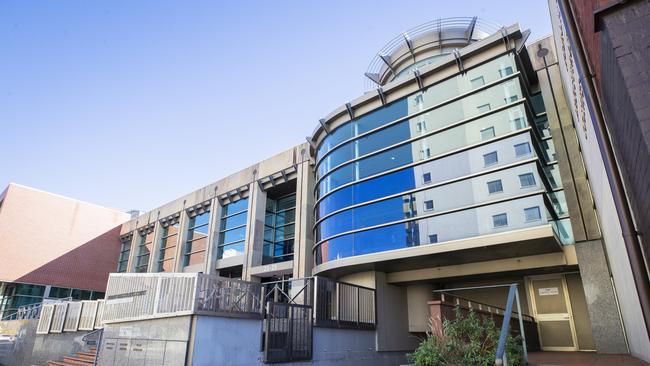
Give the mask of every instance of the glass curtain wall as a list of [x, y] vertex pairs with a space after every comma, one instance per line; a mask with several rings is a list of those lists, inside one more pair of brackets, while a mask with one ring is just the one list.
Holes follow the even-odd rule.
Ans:
[[221, 259], [238, 256], [244, 254], [247, 223], [248, 209], [248, 197], [234, 202], [227, 204], [222, 207], [218, 245], [217, 259]]
[[275, 263], [293, 260], [294, 237], [295, 231], [295, 211], [296, 197], [294, 192], [292, 194], [275, 199], [267, 197], [266, 206], [263, 257], [263, 264]]
[[118, 268], [117, 272], [126, 272], [128, 269], [128, 262], [131, 251], [131, 246], [132, 236], [128, 235], [120, 238], [120, 252], [118, 260]]
[[508, 53], [467, 71], [342, 125], [327, 135], [317, 149], [316, 166], [317, 180], [316, 195], [315, 256], [317, 264], [341, 258], [547, 224], [552, 219], [556, 225], [563, 220], [559, 210], [564, 205], [560, 179], [554, 166], [555, 155], [547, 125], [532, 110], [527, 89], [522, 83], [513, 54]]
[[193, 213], [189, 220], [187, 238], [185, 243], [183, 259], [183, 267], [204, 263], [208, 240], [208, 235], [210, 216], [210, 211], [205, 211], [203, 212], [197, 212]]
[[161, 238], [160, 236], [156, 270], [158, 272], [174, 272], [175, 256], [177, 246], [179, 231], [179, 217], [175, 217], [172, 221], [168, 221], [164, 223], [161, 223], [162, 227]]
[[147, 227], [149, 228], [142, 229], [138, 231], [138, 237], [137, 252], [135, 264], [135, 272], [147, 272], [150, 255], [153, 245], [154, 236], [154, 232], [153, 227]]

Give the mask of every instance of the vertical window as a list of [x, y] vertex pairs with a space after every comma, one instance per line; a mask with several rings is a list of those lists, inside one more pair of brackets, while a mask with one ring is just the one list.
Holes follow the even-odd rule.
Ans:
[[495, 132], [494, 127], [490, 127], [483, 129], [480, 131], [482, 140], [486, 140], [495, 137]]
[[491, 107], [489, 103], [487, 104], [481, 105], [477, 107], [479, 113], [483, 113], [487, 112], [491, 110]]
[[207, 248], [210, 214], [210, 210], [192, 211], [188, 224], [188, 229], [186, 241], [184, 246], [183, 259], [183, 266], [188, 266], [203, 263], [205, 259], [205, 252]]
[[496, 151], [488, 153], [484, 155], [483, 156], [484, 162], [484, 166], [490, 166], [498, 163], [498, 155]]
[[507, 215], [506, 213], [502, 213], [500, 214], [494, 215], [492, 216], [493, 226], [494, 228], [503, 227], [508, 225]]
[[532, 173], [527, 173], [519, 175], [519, 177], [521, 188], [536, 186], [536, 184], [534, 176]]
[[431, 155], [430, 148], [423, 148], [423, 150], [421, 150], [421, 159], [423, 160], [428, 158], [432, 156]]
[[517, 157], [525, 156], [530, 154], [531, 152], [531, 148], [529, 143], [527, 142], [526, 142], [514, 145], [515, 153]]
[[263, 259], [263, 264], [275, 263], [293, 260], [294, 248], [295, 224], [295, 205], [296, 201], [295, 192], [291, 194], [277, 199], [267, 198], [266, 207]]
[[509, 96], [505, 98], [504, 99], [505, 103], [510, 103], [514, 102], [518, 100], [518, 96], [516, 95], [511, 95], [513, 96]]
[[524, 209], [525, 219], [526, 222], [537, 221], [541, 220], [541, 214], [540, 210], [538, 206], [534, 206], [536, 207], [532, 207]]
[[491, 194], [499, 193], [503, 192], [502, 181], [500, 180], [496, 180], [488, 182], [487, 181], [488, 192]]
[[523, 117], [519, 117], [512, 120], [511, 121], [512, 126], [514, 130], [517, 130], [522, 129], [526, 127], [526, 123], [524, 118]]
[[509, 75], [513, 74], [513, 69], [510, 65], [499, 70], [499, 74], [502, 78]]
[[436, 234], [430, 234], [429, 237], [429, 243], [437, 243], [438, 241], [438, 235]]
[[152, 248], [153, 240], [153, 224], [148, 227], [139, 230], [136, 261], [135, 272], [147, 272], [150, 254]]
[[427, 130], [427, 126], [426, 121], [419, 121], [421, 122], [417, 122], [416, 126], [416, 130], [419, 132], [425, 131]]
[[217, 258], [219, 259], [232, 257], [244, 254], [246, 233], [248, 208], [248, 197], [228, 204], [223, 206], [221, 216]]
[[157, 272], [174, 272], [174, 261], [178, 238], [179, 226], [178, 222], [180, 214], [169, 221], [161, 222], [162, 227], [161, 237], [159, 241], [159, 245], [156, 269]]
[[120, 253], [118, 261], [118, 272], [126, 272], [127, 270], [128, 262], [130, 254], [131, 247], [132, 235], [127, 235], [120, 238], [121, 245], [120, 246]]
[[484, 85], [485, 83], [483, 76], [481, 76], [476, 78], [475, 78], [470, 81], [471, 83], [472, 88], [476, 88]]
[[424, 211], [432, 211], [434, 208], [434, 204], [432, 200], [427, 200], [425, 201], [424, 202]]
[[430, 184], [432, 180], [431, 177], [431, 173], [428, 172], [423, 174], [423, 183], [426, 184]]

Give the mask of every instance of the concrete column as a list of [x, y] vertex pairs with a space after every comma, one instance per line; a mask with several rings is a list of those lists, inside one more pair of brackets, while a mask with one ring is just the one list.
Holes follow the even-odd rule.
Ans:
[[312, 249], [314, 242], [313, 228], [314, 222], [314, 206], [315, 198], [313, 192], [315, 185], [315, 178], [308, 160], [297, 165], [296, 198], [296, 206], [294, 250], [293, 271], [293, 278], [299, 278], [311, 276], [311, 271], [313, 264], [313, 258]]
[[210, 211], [209, 235], [205, 257], [205, 268], [204, 273], [209, 274], [216, 274], [216, 266], [215, 266], [219, 236], [220, 226], [220, 221], [222, 210], [219, 200], [216, 196], [216, 191], [215, 193], [215, 197], [211, 200]]
[[590, 321], [596, 348], [599, 353], [614, 354], [628, 353], [625, 337], [623, 330], [617, 301], [612, 284], [610, 272], [606, 260], [601, 240], [595, 240], [578, 243], [575, 245]]
[[409, 333], [409, 327], [407, 293], [406, 286], [401, 286], [391, 285], [386, 282], [386, 274], [382, 272], [375, 272], [376, 284], [376, 311], [377, 315], [376, 342], [376, 351], [413, 351], [417, 346], [420, 340]]
[[184, 250], [184, 246], [186, 239], [188, 231], [188, 226], [189, 216], [186, 210], [186, 203], [184, 200], [182, 209], [180, 213], [179, 224], [179, 229], [177, 237], [177, 242], [174, 261], [174, 272], [183, 272], [182, 259], [182, 255]]
[[250, 267], [261, 265], [262, 259], [263, 240], [264, 230], [264, 222], [266, 198], [266, 194], [255, 181], [249, 186], [249, 196], [247, 220], [247, 228], [244, 252], [244, 258], [242, 272], [242, 279], [247, 280], [251, 280]]

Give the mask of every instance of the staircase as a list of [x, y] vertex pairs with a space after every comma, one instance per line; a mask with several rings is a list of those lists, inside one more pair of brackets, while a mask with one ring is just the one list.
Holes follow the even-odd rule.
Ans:
[[78, 352], [72, 356], [68, 356], [64, 357], [62, 361], [48, 361], [48, 366], [92, 366], [94, 363], [97, 351], [96, 347], [90, 347], [89, 351], [85, 352]]

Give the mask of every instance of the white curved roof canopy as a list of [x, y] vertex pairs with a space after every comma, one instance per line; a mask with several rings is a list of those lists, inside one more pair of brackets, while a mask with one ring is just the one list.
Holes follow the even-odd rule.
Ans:
[[404, 75], [409, 75], [419, 68], [435, 62], [437, 56], [451, 54], [456, 49], [464, 47], [474, 42], [487, 37], [502, 28], [499, 24], [481, 19], [477, 17], [454, 17], [434, 20], [412, 28], [400, 34], [387, 43], [375, 56], [371, 62], [366, 73], [366, 90], [374, 89]]

